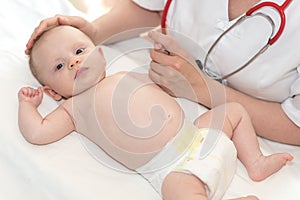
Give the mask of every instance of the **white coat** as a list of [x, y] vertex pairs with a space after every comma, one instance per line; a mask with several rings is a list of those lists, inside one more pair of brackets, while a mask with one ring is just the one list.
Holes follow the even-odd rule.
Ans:
[[[296, 125], [300, 126], [300, 30], [300, 17], [299, 13], [300, 7], [300, 1], [292, 1], [285, 11], [286, 15], [286, 25], [283, 33], [280, 38], [252, 63], [240, 72], [227, 79], [229, 86], [249, 95], [262, 99], [281, 103], [283, 109], [287, 115]], [[236, 20], [229, 21], [228, 14], [228, 0], [173, 0], [167, 16], [167, 24], [169, 29], [174, 30], [180, 33], [175, 36], [182, 35], [193, 40], [199, 51], [195, 51], [195, 45], [188, 51], [198, 59], [203, 60], [208, 50], [221, 33], [225, 31], [229, 26], [233, 24]], [[216, 51], [213, 51], [210, 56], [217, 71], [224, 75], [230, 72], [240, 66], [259, 50], [267, 41], [271, 33], [271, 27], [267, 20], [260, 17], [252, 17], [243, 24], [239, 26], [225, 36], [217, 46]], [[165, 0], [132, 0], [146, 9], [160, 11], [164, 9]], [[276, 26], [275, 31], [276, 33], [280, 23], [280, 19], [278, 13], [272, 8], [263, 8], [260, 11], [271, 16]], [[284, 0], [270, 0], [282, 6]]]

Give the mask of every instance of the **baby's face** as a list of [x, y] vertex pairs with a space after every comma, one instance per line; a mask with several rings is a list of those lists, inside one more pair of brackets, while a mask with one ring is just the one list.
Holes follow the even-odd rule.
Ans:
[[103, 56], [102, 51], [99, 47], [95, 47], [93, 43], [87, 36], [77, 29], [69, 26], [60, 26], [46, 32], [37, 43], [32, 52], [32, 59], [36, 67], [37, 65], [37, 72], [44, 85], [52, 88], [55, 92], [63, 97], [68, 98], [78, 94], [94, 85], [105, 77], [105, 60]]

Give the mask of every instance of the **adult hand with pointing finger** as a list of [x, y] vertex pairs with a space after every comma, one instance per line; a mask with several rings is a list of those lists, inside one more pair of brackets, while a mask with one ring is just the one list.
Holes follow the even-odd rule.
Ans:
[[150, 65], [149, 75], [152, 80], [163, 88], [167, 92], [171, 95], [178, 97], [182, 97], [194, 101], [199, 102], [199, 98], [204, 98], [205, 92], [209, 95], [208, 92], [208, 84], [213, 81], [203, 75], [203, 74], [197, 65], [193, 57], [181, 47], [175, 39], [171, 36], [165, 35], [155, 31], [151, 31], [148, 35], [154, 42], [154, 50], [151, 51], [150, 54], [152, 61]]

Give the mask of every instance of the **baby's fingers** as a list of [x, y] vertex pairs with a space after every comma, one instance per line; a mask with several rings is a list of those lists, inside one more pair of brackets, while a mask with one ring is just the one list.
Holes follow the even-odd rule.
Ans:
[[31, 97], [35, 95], [36, 94], [36, 90], [32, 88], [28, 87], [23, 87], [25, 88], [21, 88], [19, 92], [19, 96], [27, 97]]
[[39, 96], [37, 97], [42, 97], [43, 96], [43, 92], [41, 87], [37, 87], [39, 88], [36, 90], [35, 95]]
[[27, 95], [27, 89], [25, 88], [21, 88], [18, 93], [18, 97], [20, 101], [26, 99]]

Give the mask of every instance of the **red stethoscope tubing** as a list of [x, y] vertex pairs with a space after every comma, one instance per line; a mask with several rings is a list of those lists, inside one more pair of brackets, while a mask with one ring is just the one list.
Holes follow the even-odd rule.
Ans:
[[286, 17], [284, 12], [285, 8], [289, 5], [292, 0], [286, 0], [280, 7], [278, 4], [271, 2], [263, 2], [257, 5], [250, 9], [246, 12], [246, 15], [249, 16], [254, 12], [259, 9], [263, 7], [273, 7], [279, 13], [281, 20], [280, 26], [277, 32], [274, 36], [274, 37], [269, 40], [269, 44], [271, 45], [276, 42], [283, 32], [286, 22]]
[[173, 0], [167, 0], [166, 4], [164, 8], [161, 20], [161, 26], [163, 35], [164, 34], [166, 34], [166, 20], [170, 5], [171, 5], [172, 1]]
[[[253, 7], [246, 12], [246, 15], [249, 16], [254, 12], [262, 8], [263, 7], [272, 7], [275, 9], [276, 9], [280, 16], [281, 20], [280, 26], [277, 32], [274, 36], [274, 37], [269, 40], [269, 45], [271, 45], [276, 42], [283, 32], [286, 23], [286, 19], [284, 11], [287, 6], [289, 5], [292, 0], [287, 0], [280, 6], [273, 2], [263, 2]], [[165, 7], [162, 14], [161, 23], [162, 33], [165, 34], [166, 34], [166, 20], [170, 5], [171, 5], [172, 1], [173, 0], [167, 0]]]

